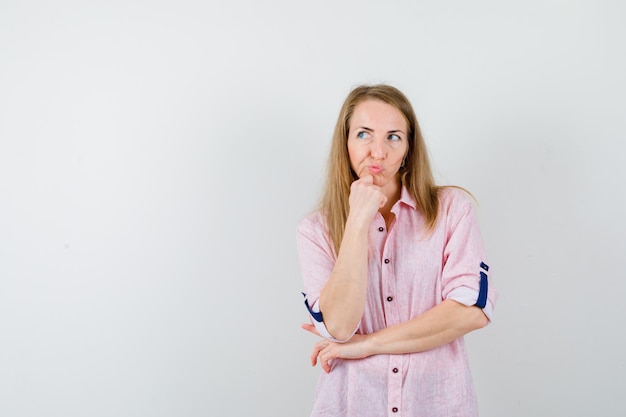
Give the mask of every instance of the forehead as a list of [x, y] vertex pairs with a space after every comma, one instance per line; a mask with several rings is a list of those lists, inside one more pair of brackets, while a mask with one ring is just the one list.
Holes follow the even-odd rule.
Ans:
[[355, 107], [352, 115], [350, 119], [350, 128], [357, 127], [367, 127], [376, 130], [378, 129], [387, 131], [392, 130], [402, 130], [406, 132], [407, 124], [406, 119], [400, 110], [392, 105], [376, 99], [367, 99], [358, 103]]

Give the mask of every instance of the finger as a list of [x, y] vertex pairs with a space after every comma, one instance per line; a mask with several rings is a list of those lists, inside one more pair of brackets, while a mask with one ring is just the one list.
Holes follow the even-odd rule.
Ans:
[[317, 361], [321, 348], [320, 348], [317, 343], [314, 347], [312, 352], [310, 356], [310, 361], [312, 366], [315, 366], [317, 363]]
[[318, 342], [314, 345], [313, 350], [310, 356], [310, 358], [312, 366], [314, 366], [317, 364], [317, 360], [320, 355], [321, 352], [328, 346], [329, 342], [325, 340], [321, 340], [323, 341]]
[[320, 364], [323, 370], [327, 373], [331, 372], [330, 371], [330, 360], [329, 355], [321, 355], [320, 358]]
[[371, 175], [364, 175], [358, 180], [356, 180], [361, 182], [361, 183], [370, 185], [373, 184], [373, 176]]
[[328, 373], [331, 371], [332, 365], [332, 361], [339, 356], [338, 355], [334, 346], [330, 345], [319, 352], [319, 359], [320, 365], [325, 372]]
[[314, 367], [317, 363], [318, 352], [315, 348], [310, 356], [310, 361], [312, 366]]
[[306, 323], [302, 323], [304, 324], [301, 324], [301, 328], [309, 332], [321, 337], [321, 335], [317, 330], [313, 324]]

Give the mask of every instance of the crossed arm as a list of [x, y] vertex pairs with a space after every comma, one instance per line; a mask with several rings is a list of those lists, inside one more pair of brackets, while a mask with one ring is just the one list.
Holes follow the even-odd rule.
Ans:
[[[315, 343], [311, 357], [311, 364], [315, 367], [318, 357], [323, 370], [328, 373], [331, 369], [331, 363], [333, 359], [359, 359], [378, 354], [392, 354], [415, 353], [433, 349], [453, 341], [472, 331], [488, 325], [488, 320], [481, 308], [474, 306], [466, 306], [452, 300], [445, 300], [440, 304], [421, 315], [410, 320], [378, 331], [367, 335], [355, 334], [346, 342], [342, 343], [334, 342], [325, 339]], [[318, 334], [312, 324], [303, 324], [302, 328], [314, 334]]]
[[[487, 326], [488, 319], [480, 307], [468, 306], [452, 300], [446, 300], [417, 317], [405, 322], [365, 335], [353, 334], [363, 314], [366, 299], [368, 234], [369, 226], [374, 216], [388, 201], [379, 188], [372, 184], [372, 179], [366, 177], [352, 183], [350, 197], [350, 211], [346, 224], [342, 243], [334, 266], [329, 278], [319, 296], [319, 306], [324, 315], [324, 324], [329, 333], [337, 340], [348, 340], [340, 343], [325, 339], [316, 343], [310, 360], [314, 366], [319, 358], [322, 368], [328, 373], [331, 368], [330, 361], [337, 358], [348, 359], [357, 359], [379, 354], [392, 354], [415, 353], [432, 349], [451, 342], [474, 330]], [[303, 324], [304, 329], [319, 335], [312, 324]]]

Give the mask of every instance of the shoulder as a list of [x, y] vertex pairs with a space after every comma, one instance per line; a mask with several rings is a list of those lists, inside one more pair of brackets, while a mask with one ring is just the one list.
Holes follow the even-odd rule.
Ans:
[[455, 227], [462, 219], [474, 216], [475, 206], [474, 208], [475, 201], [469, 192], [459, 187], [447, 186], [440, 189], [439, 196], [439, 220], [448, 227]]
[[331, 240], [327, 225], [326, 219], [323, 213], [319, 211], [317, 211], [307, 215], [298, 222], [296, 234], [298, 245], [302, 251], [308, 252], [313, 247], [320, 249], [329, 256], [335, 256], [334, 245]]
[[310, 234], [321, 233], [326, 234], [328, 229], [325, 217], [321, 211], [317, 210], [304, 216], [297, 224], [297, 230], [298, 234]]
[[461, 188], [452, 186], [441, 187], [439, 194], [439, 200], [441, 209], [446, 211], [455, 210], [460, 210], [464, 211], [473, 208], [474, 204], [473, 198], [469, 192]]

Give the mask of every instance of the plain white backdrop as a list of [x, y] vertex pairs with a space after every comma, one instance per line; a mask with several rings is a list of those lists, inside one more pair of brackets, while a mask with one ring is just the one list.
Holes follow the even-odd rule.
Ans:
[[0, 5], [0, 417], [79, 416], [308, 416], [319, 369], [309, 367], [308, 357], [315, 338], [298, 328], [305, 319], [295, 244], [295, 225], [316, 203], [322, 183], [329, 140], [342, 100], [359, 83], [387, 82], [403, 90], [412, 101], [426, 137], [438, 182], [466, 186], [477, 198], [485, 243], [501, 295], [492, 326], [466, 337], [483, 417], [624, 416], [626, 379], [624, 212], [626, 98], [626, 7], [620, 1], [316, 1], [55, 1], [1, 0]]

